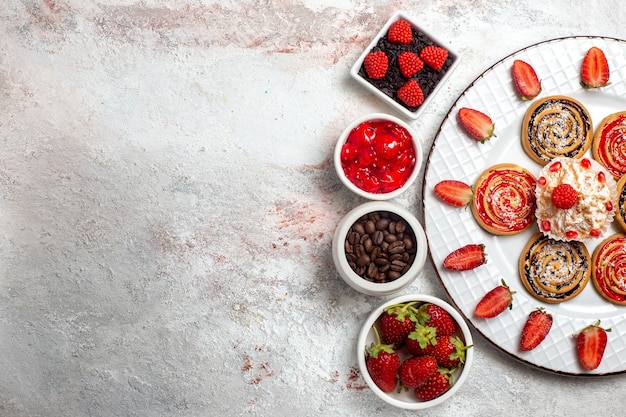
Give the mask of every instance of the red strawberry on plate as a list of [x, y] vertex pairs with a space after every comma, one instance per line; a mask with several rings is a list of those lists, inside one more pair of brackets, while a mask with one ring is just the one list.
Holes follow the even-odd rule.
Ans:
[[536, 97], [542, 90], [540, 82], [534, 68], [526, 62], [521, 60], [514, 60], [512, 68], [513, 78], [517, 89], [521, 95], [523, 100], [530, 100]]
[[495, 125], [489, 116], [475, 109], [463, 107], [458, 112], [459, 120], [461, 124], [465, 129], [474, 139], [483, 143], [495, 135], [494, 133]]
[[443, 261], [443, 265], [446, 269], [458, 271], [464, 271], [473, 269], [487, 262], [485, 248], [485, 244], [468, 244], [451, 252]]
[[415, 53], [408, 51], [400, 53], [397, 59], [399, 69], [402, 74], [405, 78], [410, 78], [422, 69], [424, 65], [424, 63]]
[[427, 46], [420, 51], [420, 57], [425, 63], [436, 71], [440, 71], [445, 63], [448, 56], [448, 50], [444, 48], [437, 46], [431, 45]]
[[445, 202], [451, 205], [459, 207], [465, 206], [470, 203], [473, 197], [473, 190], [471, 186], [461, 181], [455, 180], [442, 180], [434, 186], [434, 192]]
[[376, 343], [372, 343], [366, 350], [366, 367], [370, 376], [376, 385], [384, 392], [390, 392], [394, 390], [397, 384], [397, 376], [400, 365], [400, 359], [398, 353], [394, 350], [392, 345], [381, 344], [379, 334], [375, 326], [373, 328], [376, 338]]
[[436, 330], [436, 336], [451, 335], [456, 331], [456, 323], [450, 314], [443, 308], [437, 305], [429, 303], [426, 303], [419, 307], [417, 315], [418, 323], [430, 327], [434, 327]]
[[584, 328], [577, 336], [576, 341], [579, 359], [583, 367], [588, 370], [594, 370], [600, 365], [607, 343], [608, 337], [607, 333], [612, 330], [599, 327], [600, 321], [599, 319], [597, 322]]
[[506, 284], [504, 280], [502, 280], [502, 285], [497, 286], [484, 295], [482, 299], [478, 303], [475, 308], [474, 315], [480, 318], [492, 318], [497, 316], [503, 312], [507, 308], [512, 309], [513, 294], [516, 292], [510, 290], [510, 289]]
[[405, 20], [401, 19], [391, 24], [388, 30], [387, 37], [389, 42], [401, 44], [410, 44], [413, 39], [411, 24]]
[[596, 88], [603, 87], [609, 84], [610, 71], [607, 59], [603, 51], [599, 48], [595, 47], [591, 47], [584, 57], [581, 69], [581, 85], [585, 88]]
[[450, 376], [450, 372], [444, 368], [441, 368], [430, 377], [426, 383], [415, 389], [415, 397], [421, 401], [428, 401], [441, 396], [451, 388], [452, 384], [452, 380]]
[[426, 383], [430, 376], [439, 371], [438, 368], [436, 359], [431, 356], [415, 356], [407, 359], [400, 366], [398, 373], [399, 381], [403, 387], [409, 389], [418, 387]]
[[439, 367], [442, 367], [452, 369], [465, 362], [465, 351], [472, 346], [466, 346], [464, 342], [459, 338], [455, 336], [440, 336], [436, 338], [436, 343], [433, 348], [431, 353], [435, 358]]
[[537, 308], [530, 313], [524, 326], [521, 334], [520, 345], [520, 349], [523, 351], [528, 351], [537, 347], [547, 336], [552, 326], [553, 320], [552, 315], [548, 313], [542, 308]]
[[413, 302], [404, 304], [395, 304], [387, 307], [379, 319], [380, 333], [382, 343], [393, 345], [396, 349], [403, 345], [406, 338], [411, 332], [415, 330], [415, 322], [416, 320], [413, 307], [412, 306], [416, 303]]
[[386, 54], [382, 51], [374, 51], [369, 53], [365, 57], [363, 63], [365, 70], [370, 78], [375, 79], [380, 79], [384, 78], [387, 72], [388, 66], [388, 58]]

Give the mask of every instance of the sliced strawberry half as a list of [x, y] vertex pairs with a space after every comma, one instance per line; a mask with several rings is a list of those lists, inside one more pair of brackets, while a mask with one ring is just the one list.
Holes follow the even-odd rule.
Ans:
[[443, 261], [443, 265], [446, 269], [458, 271], [464, 271], [473, 269], [486, 263], [485, 244], [468, 244], [451, 252]]
[[543, 308], [538, 308], [530, 313], [523, 328], [520, 341], [520, 349], [523, 351], [528, 351], [537, 347], [547, 336], [552, 326], [553, 322], [552, 314], [547, 313]]
[[591, 47], [584, 57], [581, 69], [581, 85], [585, 88], [596, 88], [603, 87], [609, 84], [610, 71], [607, 59], [603, 51], [599, 48], [595, 47]]
[[515, 292], [510, 290], [510, 289], [506, 284], [504, 280], [501, 280], [502, 284], [494, 288], [485, 294], [475, 307], [474, 316], [481, 318], [492, 318], [497, 316], [507, 309], [512, 309], [513, 295]]
[[515, 60], [512, 67], [512, 71], [515, 84], [523, 100], [530, 100], [536, 97], [542, 90], [540, 82], [534, 68], [526, 62], [521, 60]]
[[584, 328], [577, 336], [577, 352], [581, 363], [584, 368], [588, 370], [593, 370], [598, 368], [602, 360], [608, 339], [607, 331], [608, 333], [612, 330], [599, 327], [600, 321], [599, 319], [597, 322]]
[[461, 181], [455, 180], [442, 180], [434, 186], [434, 191], [444, 202], [457, 207], [467, 206], [471, 201], [473, 197], [473, 190], [471, 186]]
[[482, 143], [496, 135], [494, 133], [495, 125], [489, 116], [475, 109], [463, 107], [458, 112], [459, 120], [462, 125], [473, 138]]

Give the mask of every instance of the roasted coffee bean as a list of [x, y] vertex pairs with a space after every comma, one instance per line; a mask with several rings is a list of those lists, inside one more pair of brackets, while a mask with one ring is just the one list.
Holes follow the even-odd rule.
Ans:
[[390, 212], [381, 211], [368, 213], [356, 221], [351, 227], [344, 245], [346, 257], [352, 270], [364, 279], [374, 282], [389, 282], [399, 278], [410, 268], [415, 258], [415, 236], [410, 226], [405, 220]]
[[366, 233], [370, 235], [372, 235], [375, 231], [376, 233], [376, 225], [374, 221], [372, 220], [367, 220], [365, 223], [364, 228]]
[[384, 240], [384, 235], [382, 231], [378, 231], [377, 229], [372, 235], [373, 243], [376, 245], [380, 245]]
[[397, 240], [389, 244], [388, 251], [391, 254], [400, 254], [404, 252], [405, 252], [405, 246], [403, 242], [404, 241], [399, 241]]
[[352, 226], [352, 230], [361, 236], [365, 234], [365, 230], [363, 224], [361, 223], [356, 223]]

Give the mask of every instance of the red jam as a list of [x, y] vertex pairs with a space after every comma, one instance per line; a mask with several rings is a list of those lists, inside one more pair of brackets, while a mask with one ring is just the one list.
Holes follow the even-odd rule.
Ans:
[[416, 154], [411, 135], [405, 128], [391, 121], [383, 120], [371, 120], [360, 124], [350, 132], [341, 152], [341, 165], [346, 176], [351, 182], [364, 191], [377, 194], [391, 192], [403, 186], [411, 175], [416, 164]]

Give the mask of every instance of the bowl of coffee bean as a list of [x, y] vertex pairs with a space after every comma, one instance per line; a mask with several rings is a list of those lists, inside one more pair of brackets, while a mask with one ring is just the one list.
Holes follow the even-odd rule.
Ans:
[[422, 151], [420, 143], [416, 138], [414, 131], [408, 124], [396, 117], [383, 113], [372, 113], [353, 120], [344, 130], [336, 142], [333, 158], [337, 174], [344, 185], [350, 190], [360, 196], [371, 200], [382, 201], [396, 197], [408, 189], [414, 182], [418, 176], [422, 162]]
[[338, 273], [349, 286], [356, 290], [369, 295], [389, 295], [402, 290], [412, 283], [424, 266], [427, 254], [427, 240], [422, 227], [413, 214], [404, 208], [393, 203], [385, 201], [372, 201], [360, 205], [350, 211], [340, 222], [333, 236], [332, 247], [333, 260]]

